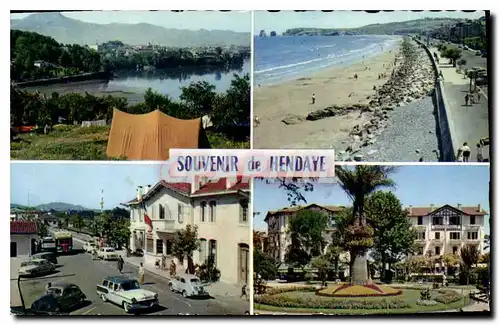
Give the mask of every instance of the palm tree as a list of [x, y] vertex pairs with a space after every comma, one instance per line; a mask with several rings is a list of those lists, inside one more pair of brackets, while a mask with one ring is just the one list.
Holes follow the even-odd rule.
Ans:
[[466, 278], [466, 284], [469, 284], [470, 275], [471, 271], [473, 265], [477, 265], [480, 256], [479, 251], [475, 245], [470, 245], [470, 244], [463, 247], [460, 251], [460, 256], [462, 261], [461, 264], [461, 272], [463, 272]]
[[366, 216], [364, 213], [364, 208], [366, 197], [380, 188], [394, 186], [394, 182], [387, 177], [396, 170], [393, 166], [384, 166], [364, 165], [362, 166], [356, 166], [354, 170], [347, 168], [349, 167], [336, 166], [336, 174], [339, 181], [340, 185], [353, 202], [352, 214], [354, 222], [348, 229], [348, 234], [347, 239], [351, 248], [351, 283], [356, 284], [363, 284], [368, 281], [367, 256], [367, 249], [373, 245], [373, 228], [367, 224]]

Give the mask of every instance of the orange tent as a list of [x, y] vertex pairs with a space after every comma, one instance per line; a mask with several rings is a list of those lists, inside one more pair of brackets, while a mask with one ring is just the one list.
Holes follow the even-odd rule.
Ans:
[[189, 120], [178, 119], [167, 115], [158, 110], [144, 114], [129, 114], [114, 108], [112, 123], [108, 141], [107, 152], [107, 156], [113, 158], [125, 158], [129, 160], [169, 160], [169, 148], [180, 148], [193, 149], [200, 148], [200, 137], [204, 135], [201, 129], [201, 118]]

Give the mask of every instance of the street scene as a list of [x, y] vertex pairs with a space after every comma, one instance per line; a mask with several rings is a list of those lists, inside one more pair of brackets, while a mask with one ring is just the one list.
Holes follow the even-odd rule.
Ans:
[[[240, 179], [184, 180], [160, 179], [161, 165], [107, 165], [44, 164], [38, 165], [17, 163], [12, 165], [13, 174], [11, 216], [10, 278], [11, 286], [11, 313], [18, 315], [247, 315], [250, 313], [248, 278], [250, 228], [248, 222], [249, 185]], [[51, 190], [47, 191], [47, 181], [51, 179]], [[67, 189], [62, 192], [57, 190], [64, 184]], [[93, 178], [92, 185], [81, 186]], [[157, 179], [157, 185], [136, 185], [152, 183]], [[204, 200], [207, 195], [211, 197], [207, 204]], [[69, 182], [67, 175], [73, 175]], [[226, 232], [232, 228], [230, 236]]]
[[[287, 179], [272, 179], [256, 180], [254, 187], [254, 314], [321, 314], [340, 315], [397, 314], [462, 313], [473, 312], [486, 315], [490, 313], [491, 277], [490, 263], [489, 166], [358, 166], [336, 166], [336, 178], [331, 180]], [[424, 177], [432, 179], [433, 183], [420, 183]]]

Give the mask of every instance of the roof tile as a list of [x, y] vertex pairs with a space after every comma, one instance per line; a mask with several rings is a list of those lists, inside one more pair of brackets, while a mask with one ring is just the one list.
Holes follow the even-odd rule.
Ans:
[[11, 221], [10, 226], [10, 233], [13, 234], [37, 234], [37, 223], [34, 221], [29, 221], [19, 220], [17, 221]]

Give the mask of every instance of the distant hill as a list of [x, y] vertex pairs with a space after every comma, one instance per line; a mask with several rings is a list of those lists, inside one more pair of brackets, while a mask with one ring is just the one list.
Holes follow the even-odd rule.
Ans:
[[143, 45], [149, 43], [156, 45], [160, 45], [176, 47], [185, 47], [227, 45], [250, 46], [250, 31], [246, 33], [218, 30], [201, 30], [195, 31], [176, 29], [169, 29], [147, 23], [133, 24], [123, 24], [119, 23], [101, 24], [89, 23], [67, 17], [59, 13], [35, 13], [21, 19], [11, 19], [11, 29], [16, 29], [33, 32], [52, 37], [61, 43], [87, 45], [117, 40], [130, 45]]
[[[50, 202], [52, 203], [43, 204], [33, 207], [31, 207], [37, 210], [50, 211], [48, 210], [63, 211], [73, 210], [76, 211], [83, 211], [92, 210], [79, 205], [75, 205], [61, 202]], [[12, 203], [10, 204], [11, 209], [26, 209], [29, 207], [18, 204]]]
[[396, 22], [381, 24], [373, 24], [360, 27], [347, 29], [347, 28], [326, 29], [312, 28], [295, 28], [286, 30], [283, 34], [285, 36], [325, 36], [348, 35], [389, 35], [418, 34], [426, 30], [432, 30], [447, 25], [454, 25], [462, 19], [442, 18], [425, 18], [423, 19], [413, 20], [401, 22]]

